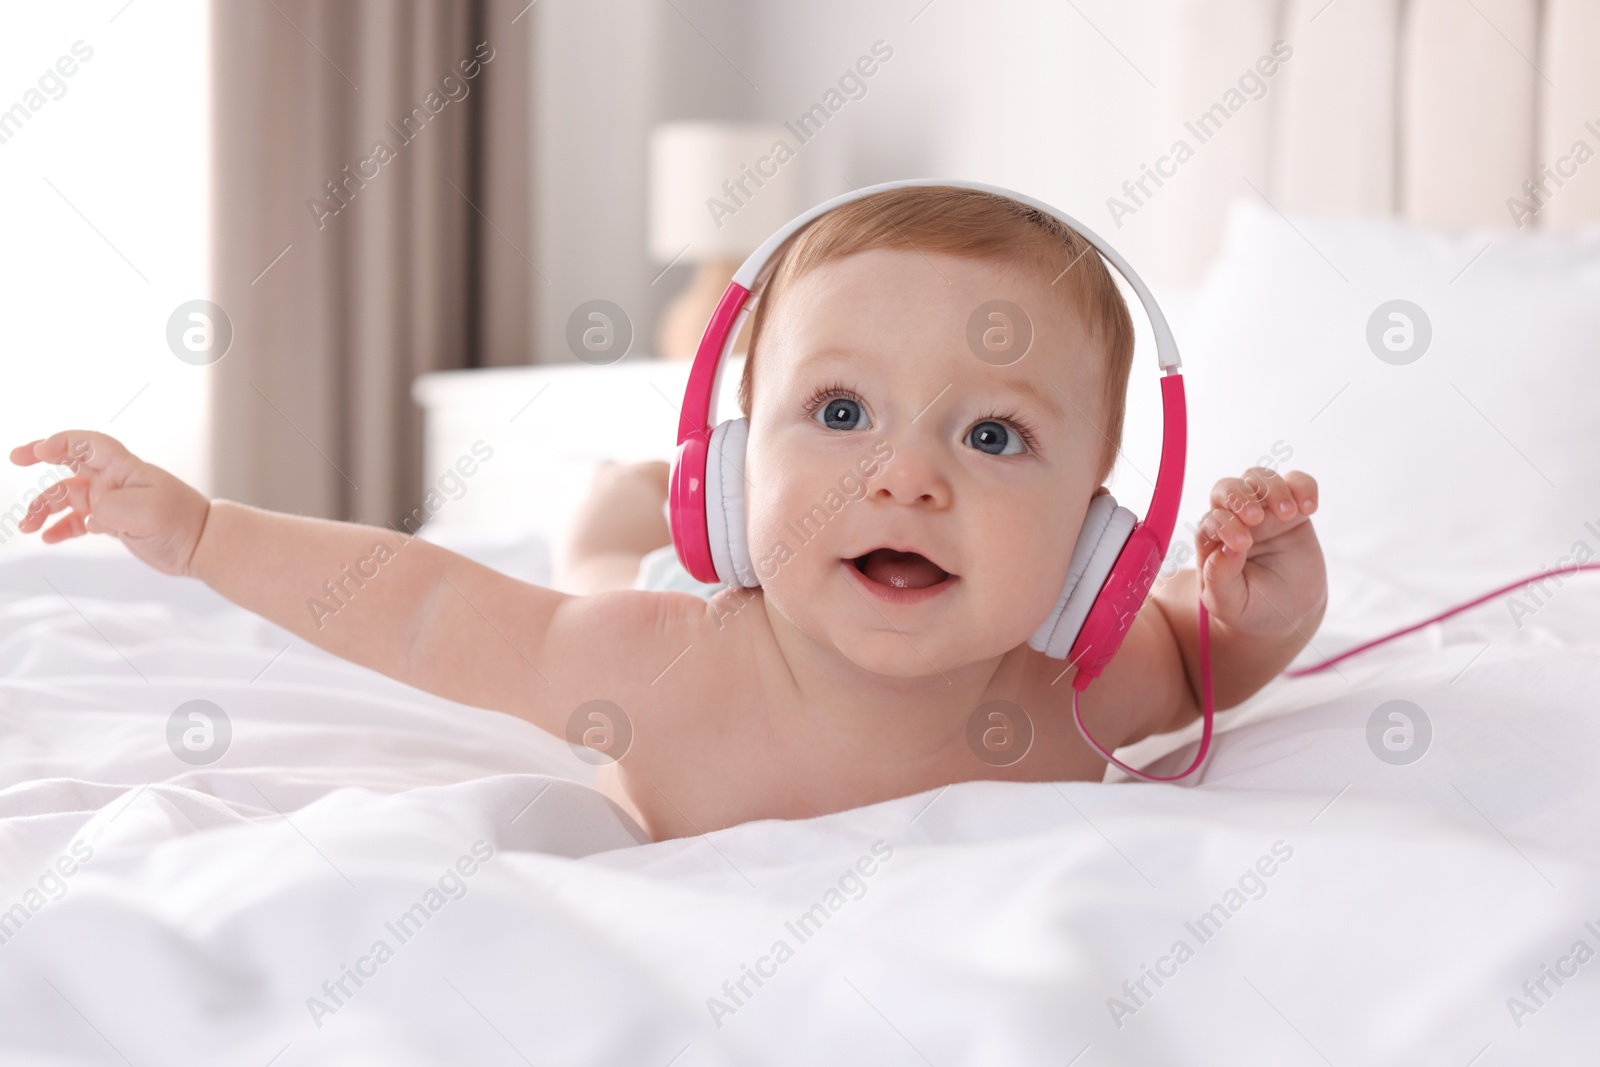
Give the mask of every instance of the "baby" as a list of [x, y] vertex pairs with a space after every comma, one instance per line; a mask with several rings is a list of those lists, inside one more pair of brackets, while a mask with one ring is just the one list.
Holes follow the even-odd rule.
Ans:
[[[723, 589], [706, 598], [684, 591], [612, 588], [582, 596], [537, 587], [390, 529], [278, 513], [204, 495], [99, 432], [70, 430], [13, 449], [12, 462], [67, 464], [75, 474], [32, 502], [19, 528], [38, 531], [51, 513], [68, 511], [41, 536], [52, 543], [90, 532], [111, 534], [162, 573], [191, 576], [322, 649], [453, 701], [520, 716], [558, 737], [575, 736], [609, 756], [596, 783], [656, 840], [699, 834], [755, 819], [812, 817], [972, 779], [1100, 781], [1107, 764], [1079, 735], [1070, 715], [1073, 666], [1033, 651], [1025, 642], [1055, 604], [1089, 500], [1111, 472], [1120, 440], [1133, 345], [1130, 315], [1099, 255], [1066, 226], [1001, 196], [950, 187], [907, 187], [878, 192], [824, 214], [791, 242], [754, 312], [740, 403], [750, 420], [745, 491], [751, 559], [765, 561], [760, 589]], [[1113, 661], [1079, 699], [1086, 728], [1108, 750], [1184, 726], [1200, 716], [1197, 600], [1203, 595], [1210, 617], [1215, 707], [1235, 706], [1276, 676], [1316, 632], [1327, 602], [1323, 557], [1310, 523], [1318, 490], [1311, 476], [1254, 468], [1217, 482], [1196, 536], [1197, 567], [1158, 581]], [[997, 298], [1024, 308], [1034, 335], [1025, 357], [1004, 367], [976, 356], [966, 333], [973, 309]], [[1032, 742], [1014, 762], [990, 759], [969, 741], [972, 721], [984, 706], [1013, 707], [1031, 723]], [[380, 557], [383, 568], [332, 618], [306, 607], [355, 560]], [[622, 585], [651, 541], [611, 544], [612, 572], [596, 586]], [[798, 539], [791, 523], [834, 498], [846, 501]]]

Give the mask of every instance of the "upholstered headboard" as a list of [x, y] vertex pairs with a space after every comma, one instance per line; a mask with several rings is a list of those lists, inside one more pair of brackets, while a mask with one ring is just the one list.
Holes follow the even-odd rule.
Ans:
[[[1170, 184], [1177, 230], [1170, 241], [1175, 276], [1192, 280], [1216, 252], [1227, 202], [1239, 195], [1262, 197], [1280, 211], [1319, 214], [1395, 215], [1437, 226], [1556, 227], [1600, 219], [1600, 64], [1600, 4], [1592, 0], [1181, 0], [1178, 6], [1177, 76], [1168, 90], [1176, 133], [1192, 142], [1195, 154]], [[1227, 93], [1280, 40], [1292, 55], [1262, 65], [1274, 69], [1259, 97]], [[1196, 132], [1211, 135], [1201, 144], [1187, 125], [1217, 106], [1241, 101], [1243, 106]]]

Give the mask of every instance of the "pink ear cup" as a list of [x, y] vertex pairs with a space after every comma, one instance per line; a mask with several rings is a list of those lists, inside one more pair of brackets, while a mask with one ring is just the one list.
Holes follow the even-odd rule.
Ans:
[[1030, 638], [1029, 647], [1055, 659], [1067, 659], [1098, 595], [1113, 571], [1116, 562], [1138, 522], [1138, 518], [1132, 511], [1119, 506], [1109, 491], [1102, 486], [1091, 498], [1073, 545], [1068, 568], [1056, 605]]
[[678, 558], [690, 575], [700, 582], [715, 583], [718, 579], [709, 544], [706, 521], [705, 480], [706, 462], [709, 445], [705, 437], [691, 436], [680, 443], [671, 471], [669, 486], [669, 525]]
[[717, 375], [750, 291], [734, 282], [725, 291], [704, 332], [691, 369], [679, 423], [679, 444], [669, 479], [669, 524], [678, 558], [690, 575], [700, 582], [715, 583], [719, 581], [708, 538], [706, 503], [706, 473], [712, 427], [709, 421], [714, 405]]
[[[1028, 643], [1036, 650], [1078, 666], [1073, 685], [1080, 692], [1099, 676], [1119, 648], [1149, 592], [1163, 560], [1175, 524], [1186, 454], [1186, 408], [1181, 374], [1163, 376], [1164, 439], [1155, 492], [1145, 520], [1137, 521], [1107, 493], [1098, 493], [1091, 499], [1072, 559], [1065, 588], [1055, 608]], [[1108, 567], [1105, 558], [1114, 550], [1116, 554]], [[1082, 606], [1086, 598], [1092, 598], [1086, 611]]]
[[718, 423], [710, 438], [705, 464], [706, 475], [703, 490], [705, 525], [712, 564], [720, 583], [743, 588], [756, 588], [761, 584], [749, 551], [745, 501], [746, 480], [744, 471], [749, 429], [749, 420], [739, 418]]
[[1145, 519], [1135, 525], [1074, 641], [1068, 660], [1078, 662], [1073, 688], [1081, 692], [1102, 672], [1122, 643], [1149, 592], [1166, 553], [1176, 521], [1186, 456], [1187, 423], [1182, 374], [1169, 372], [1162, 380], [1164, 435], [1155, 493]]
[[1074, 689], [1081, 691], [1101, 673], [1120, 647], [1150, 590], [1163, 559], [1164, 550], [1157, 535], [1142, 523], [1136, 524], [1092, 606], [1067, 658], [1078, 667], [1073, 682]]

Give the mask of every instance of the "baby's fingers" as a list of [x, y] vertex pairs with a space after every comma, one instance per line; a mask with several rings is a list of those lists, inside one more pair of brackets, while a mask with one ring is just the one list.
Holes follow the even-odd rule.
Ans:
[[1269, 514], [1282, 521], [1295, 519], [1297, 505], [1292, 491], [1284, 477], [1271, 468], [1257, 466], [1247, 469], [1244, 475], [1244, 481], [1262, 508]]
[[1231, 617], [1241, 609], [1242, 601], [1237, 581], [1242, 574], [1252, 540], [1251, 534], [1237, 515], [1225, 509], [1217, 509], [1210, 512], [1201, 520], [1196, 537], [1202, 588], [1209, 610], [1223, 618]]
[[1212, 489], [1210, 502], [1214, 508], [1222, 510], [1225, 515], [1235, 515], [1246, 524], [1256, 525], [1266, 517], [1262, 507], [1263, 496], [1243, 478], [1228, 477], [1219, 480]]
[[1238, 515], [1224, 508], [1218, 508], [1207, 513], [1200, 522], [1197, 533], [1197, 540], [1203, 552], [1228, 550], [1242, 558], [1253, 542], [1252, 535]]
[[88, 533], [83, 513], [78, 511], [72, 511], [43, 531], [40, 538], [43, 543], [55, 543]]
[[1302, 514], [1311, 514], [1317, 508], [1319, 488], [1316, 480], [1310, 475], [1300, 471], [1289, 471], [1284, 478], [1293, 496], [1296, 510]]
[[1317, 486], [1315, 480], [1302, 472], [1292, 471], [1283, 476], [1268, 468], [1253, 467], [1246, 470], [1242, 477], [1219, 479], [1212, 491], [1211, 505], [1236, 516], [1242, 524], [1254, 528], [1257, 540], [1266, 540], [1300, 524], [1317, 506]]
[[75, 472], [109, 470], [114, 463], [133, 459], [132, 454], [115, 438], [95, 431], [83, 430], [67, 430], [13, 449], [11, 456], [13, 464], [26, 465], [41, 461], [47, 463], [67, 466]]
[[[80, 475], [55, 482], [29, 503], [27, 510], [18, 525], [18, 531], [24, 533], [33, 532], [41, 527], [48, 516], [69, 508], [81, 515], [89, 511], [89, 482], [87, 477]], [[53, 539], [49, 535], [63, 524], [58, 522], [40, 539], [49, 542]]]

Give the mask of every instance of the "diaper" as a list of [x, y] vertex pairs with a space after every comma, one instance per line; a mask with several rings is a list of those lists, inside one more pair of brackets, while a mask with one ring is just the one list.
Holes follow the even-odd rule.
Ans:
[[[669, 544], [643, 555], [633, 588], [644, 590], [689, 592], [707, 599], [725, 587], [724, 583], [702, 583], [687, 572], [679, 560], [674, 545]], [[670, 524], [670, 500], [663, 502], [662, 512], [664, 521]]]
[[644, 590], [689, 592], [708, 599], [725, 586], [721, 583], [703, 583], [691, 576], [678, 560], [674, 547], [670, 544], [649, 552], [642, 558], [633, 588]]

